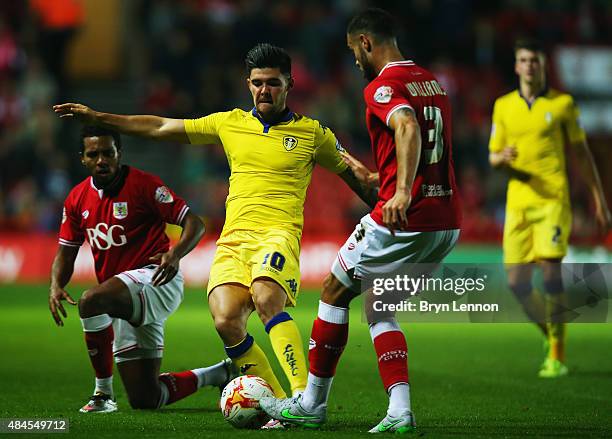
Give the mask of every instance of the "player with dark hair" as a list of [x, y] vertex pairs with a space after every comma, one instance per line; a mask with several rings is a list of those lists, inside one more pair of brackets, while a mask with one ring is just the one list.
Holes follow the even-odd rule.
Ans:
[[[347, 342], [348, 334], [349, 302], [362, 292], [360, 279], [373, 275], [379, 266], [391, 272], [404, 264], [441, 262], [454, 246], [459, 236], [460, 210], [453, 169], [451, 134], [451, 112], [448, 96], [431, 73], [403, 57], [397, 45], [393, 18], [385, 11], [373, 8], [356, 15], [347, 28], [347, 42], [355, 57], [357, 66], [361, 69], [369, 83], [363, 92], [366, 105], [366, 120], [378, 173], [369, 172], [359, 161], [346, 154], [347, 161], [363, 184], [379, 185], [378, 201], [370, 214], [365, 216], [340, 250], [324, 285], [318, 312], [311, 334], [308, 383], [304, 394], [288, 399], [262, 398], [259, 405], [272, 417], [281, 421], [317, 428], [325, 421], [327, 402], [337, 364]], [[394, 316], [371, 316], [366, 309], [383, 385], [389, 396], [389, 407], [385, 417], [370, 433], [393, 432], [403, 433], [414, 430], [415, 422], [410, 403], [406, 340]]]
[[[62, 327], [67, 314], [62, 301], [77, 304], [65, 289], [71, 278], [79, 248], [87, 239], [94, 257], [96, 274], [99, 284], [85, 291], [77, 303], [91, 362], [96, 374], [94, 394], [91, 399], [80, 411], [84, 413], [109, 413], [117, 410], [113, 389], [113, 355], [131, 404], [136, 409], [154, 409], [186, 397], [205, 385], [224, 386], [232, 377], [229, 359], [210, 367], [175, 373], [159, 374], [164, 343], [164, 322], [179, 306], [183, 297], [183, 277], [179, 270], [179, 260], [193, 249], [205, 231], [201, 220], [191, 212], [185, 202], [172, 191], [157, 177], [121, 163], [121, 141], [118, 132], [99, 127], [87, 126], [82, 130], [80, 159], [91, 175], [72, 189], [65, 202], [59, 236], [59, 247], [52, 266], [49, 307], [56, 324]], [[166, 222], [184, 227], [180, 239], [172, 249], [165, 233]]]
[[[561, 260], [566, 255], [571, 227], [571, 210], [564, 149], [565, 143], [570, 144], [595, 201], [595, 218], [604, 231], [610, 227], [611, 218], [597, 170], [587, 143], [585, 133], [579, 122], [579, 111], [571, 96], [549, 87], [546, 80], [546, 58], [541, 45], [535, 40], [519, 40], [515, 46], [515, 71], [519, 80], [519, 88], [497, 99], [493, 111], [489, 161], [494, 168], [504, 169], [509, 175], [503, 245], [509, 287], [522, 305], [530, 319], [538, 325], [545, 336], [548, 352], [539, 372], [539, 377], [552, 378], [566, 375], [568, 370], [565, 364], [566, 300], [562, 285]], [[543, 295], [534, 288], [532, 282], [534, 263], [538, 263], [543, 275]]]
[[361, 184], [341, 156], [342, 148], [332, 131], [317, 121], [291, 111], [286, 104], [287, 96], [293, 85], [290, 56], [282, 49], [268, 44], [259, 44], [246, 55], [247, 83], [255, 105], [249, 112], [239, 109], [213, 114], [197, 119], [172, 119], [155, 116], [125, 116], [97, 112], [83, 105], [70, 103], [54, 106], [55, 111], [62, 116], [75, 116], [87, 123], [109, 127], [127, 134], [168, 141], [197, 144], [222, 144], [229, 161], [231, 172], [229, 193], [226, 205], [226, 219], [211, 270], [208, 287], [209, 306], [218, 332], [224, 342], [227, 354], [243, 372], [260, 376], [270, 384], [277, 396], [284, 397], [285, 393], [274, 374], [264, 353], [246, 329], [248, 316], [256, 310], [269, 335], [275, 353], [289, 381], [293, 395], [304, 390], [307, 378], [307, 366], [298, 327], [285, 310], [285, 305], [295, 305], [300, 283], [299, 263], [300, 241], [303, 225], [303, 205], [314, 165], [319, 164], [338, 175], [366, 201], [375, 202], [375, 192]]

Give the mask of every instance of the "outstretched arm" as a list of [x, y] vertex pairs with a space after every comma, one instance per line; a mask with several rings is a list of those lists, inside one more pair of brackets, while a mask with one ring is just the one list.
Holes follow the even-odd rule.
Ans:
[[149, 259], [159, 264], [152, 278], [153, 285], [156, 286], [162, 285], [170, 281], [178, 272], [180, 259], [190, 252], [197, 245], [204, 233], [204, 225], [201, 219], [190, 211], [186, 215], [181, 225], [183, 229], [180, 239], [175, 246], [165, 253], [159, 253]]
[[61, 117], [75, 117], [85, 124], [102, 126], [129, 135], [149, 138], [164, 141], [169, 141], [181, 143], [189, 143], [189, 139], [186, 133], [183, 120], [167, 118], [151, 115], [120, 115], [96, 111], [84, 105], [77, 103], [65, 103], [53, 106], [53, 111]]
[[76, 305], [76, 302], [64, 288], [68, 283], [73, 273], [74, 265], [78, 252], [79, 248], [59, 245], [57, 252], [52, 265], [50, 289], [48, 301], [51, 314], [57, 326], [63, 326], [64, 324], [60, 315], [60, 311], [64, 318], [68, 317], [66, 311], [61, 302], [65, 300], [72, 305]]
[[604, 232], [608, 231], [612, 226], [612, 216], [608, 207], [607, 203], [599, 175], [591, 152], [586, 141], [582, 141], [572, 145], [574, 151], [576, 151], [576, 157], [582, 173], [593, 196], [596, 210], [595, 214], [598, 225]]

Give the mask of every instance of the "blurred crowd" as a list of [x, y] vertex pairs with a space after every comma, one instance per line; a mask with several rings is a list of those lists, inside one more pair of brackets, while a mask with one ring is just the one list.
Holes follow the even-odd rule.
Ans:
[[[174, 0], [129, 0], [121, 3], [127, 16], [120, 33], [125, 44], [121, 77], [108, 80], [132, 83], [135, 112], [181, 117], [195, 117], [236, 107], [248, 109], [252, 106], [245, 82], [244, 55], [255, 43], [268, 42], [287, 48], [292, 56], [295, 85], [288, 102], [293, 111], [316, 118], [333, 129], [345, 147], [371, 166], [362, 95], [364, 82], [345, 43], [345, 27], [353, 12], [371, 3], [392, 11], [402, 26], [400, 45], [406, 57], [432, 70], [452, 98], [454, 157], [465, 217], [463, 240], [488, 241], [500, 238], [506, 185], [502, 176], [489, 170], [487, 149], [492, 106], [495, 98], [515, 88], [512, 46], [517, 36], [537, 36], [551, 51], [559, 44], [612, 44], [612, 2], [605, 0], [505, 0], [494, 2], [471, 0], [356, 1]], [[65, 73], [66, 50], [88, 18], [82, 0], [32, 0], [20, 2], [3, 2], [0, 6], [0, 230], [56, 230], [64, 196], [83, 176], [69, 141], [70, 135], [49, 109], [52, 103], [74, 96], [75, 82]], [[168, 159], [180, 160], [179, 171], [168, 183], [185, 195], [193, 209], [202, 214], [213, 231], [222, 226], [228, 171], [222, 148], [183, 146]], [[306, 234], [345, 234], [366, 209], [330, 175], [318, 170], [313, 178], [306, 209]], [[575, 238], [586, 243], [595, 236], [588, 193], [572, 179]], [[555, 85], [555, 72], [551, 70], [550, 81]]]

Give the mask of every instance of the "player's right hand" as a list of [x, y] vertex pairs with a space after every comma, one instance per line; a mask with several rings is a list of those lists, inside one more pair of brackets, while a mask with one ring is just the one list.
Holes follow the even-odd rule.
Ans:
[[500, 153], [503, 163], [507, 165], [511, 164], [517, 157], [518, 155], [516, 147], [512, 146], [506, 146]]
[[410, 192], [396, 191], [393, 197], [384, 204], [382, 208], [383, 222], [393, 235], [395, 230], [406, 230], [408, 226], [407, 211], [410, 206], [412, 200]]
[[67, 313], [61, 302], [62, 300], [66, 300], [69, 304], [73, 305], [77, 305], [76, 301], [72, 298], [68, 292], [61, 288], [51, 288], [49, 296], [49, 308], [53, 318], [57, 326], [64, 326], [63, 321], [59, 313], [61, 312], [64, 318], [67, 318]]
[[63, 104], [54, 105], [53, 108], [54, 112], [59, 115], [60, 118], [67, 117], [76, 117], [80, 121], [86, 124], [92, 124], [95, 122], [95, 118], [96, 112], [90, 108], [84, 105], [77, 103], [65, 103]]

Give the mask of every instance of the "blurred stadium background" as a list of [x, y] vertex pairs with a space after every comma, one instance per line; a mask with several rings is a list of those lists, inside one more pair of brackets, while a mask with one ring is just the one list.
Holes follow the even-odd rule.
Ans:
[[[147, 113], [178, 117], [195, 117], [235, 107], [251, 107], [242, 60], [248, 49], [259, 42], [271, 42], [287, 48], [292, 56], [296, 86], [288, 98], [292, 110], [317, 118], [334, 130], [345, 147], [371, 165], [361, 92], [365, 84], [345, 44], [345, 26], [352, 13], [369, 3], [391, 10], [404, 27], [400, 44], [406, 57], [432, 69], [452, 98], [455, 165], [464, 209], [464, 223], [460, 247], [453, 253], [452, 261], [501, 261], [501, 234], [504, 212], [505, 178], [489, 169], [487, 148], [493, 99], [515, 88], [512, 45], [517, 37], [529, 35], [540, 38], [549, 51], [549, 83], [573, 94], [581, 107], [583, 121], [606, 188], [612, 184], [612, 163], [609, 151], [612, 139], [612, 3], [608, 0], [504, 0], [496, 2], [469, 0], [359, 1], [171, 0], [34, 0], [0, 2], [0, 282], [46, 281], [54, 250], [62, 203], [70, 188], [85, 176], [78, 160], [78, 124], [58, 120], [49, 107], [61, 101], [77, 101], [107, 112]], [[193, 210], [204, 217], [209, 230], [206, 241], [182, 263], [188, 279], [197, 286], [205, 283], [216, 237], [223, 224], [228, 168], [222, 148], [165, 144], [125, 138], [124, 162], [160, 175], [172, 187], [187, 198]], [[326, 272], [339, 244], [367, 209], [332, 174], [316, 170], [306, 203], [302, 263], [305, 284], [315, 286]], [[611, 262], [612, 235], [598, 236], [592, 214], [591, 197], [568, 159], [574, 214], [571, 260]], [[80, 258], [75, 276], [81, 280], [92, 279], [89, 251]]]

